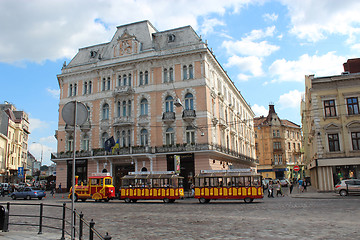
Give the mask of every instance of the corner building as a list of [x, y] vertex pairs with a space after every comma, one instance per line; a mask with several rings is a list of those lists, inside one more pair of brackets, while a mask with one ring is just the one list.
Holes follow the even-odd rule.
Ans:
[[360, 58], [356, 59], [349, 59], [344, 65], [345, 72], [340, 75], [317, 77], [310, 75], [305, 76], [305, 95], [302, 101], [302, 118], [304, 137], [305, 160], [309, 170], [312, 184], [320, 191], [333, 191], [335, 186], [340, 180], [354, 178], [360, 178], [360, 121], [359, 108], [360, 86]]
[[[79, 177], [79, 181], [84, 181], [95, 172], [109, 172], [114, 178], [114, 184], [118, 190], [121, 183], [121, 178], [130, 171], [163, 171], [174, 170], [174, 155], [180, 155], [180, 175], [185, 177], [184, 181], [185, 189], [189, 187], [195, 174], [202, 170], [256, 167], [253, 120], [254, 114], [251, 109], [208, 47], [190, 26], [159, 32], [148, 20], [118, 27], [115, 34], [110, 42], [80, 49], [68, 65], [64, 64], [62, 71], [58, 78], [60, 88], [59, 121], [56, 137], [58, 141], [58, 152], [51, 157], [57, 165], [57, 182], [68, 188], [71, 186], [73, 138], [73, 127], [67, 126], [61, 117], [62, 108], [67, 102], [76, 100], [85, 104], [89, 110], [89, 120], [76, 130], [76, 173]], [[113, 136], [116, 144], [110, 153], [104, 150], [104, 142]]]

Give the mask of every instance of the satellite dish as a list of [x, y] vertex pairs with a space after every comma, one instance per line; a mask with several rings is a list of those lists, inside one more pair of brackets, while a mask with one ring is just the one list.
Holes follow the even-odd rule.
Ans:
[[85, 123], [87, 121], [88, 117], [88, 110], [86, 106], [82, 103], [77, 101], [72, 101], [65, 104], [62, 110], [62, 117], [63, 119], [68, 125], [73, 126], [75, 125], [74, 121], [75, 111], [75, 102], [76, 104], [76, 125], [81, 125]]

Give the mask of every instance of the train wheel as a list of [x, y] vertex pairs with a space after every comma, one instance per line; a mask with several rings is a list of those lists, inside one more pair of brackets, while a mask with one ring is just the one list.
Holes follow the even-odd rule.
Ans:
[[170, 201], [170, 199], [166, 198], [164, 198], [163, 201], [165, 203], [169, 203]]
[[123, 200], [127, 203], [130, 203], [131, 201], [131, 199], [130, 198], [126, 198]]
[[253, 202], [254, 199], [252, 198], [246, 198], [244, 199], [245, 203], [249, 203]]
[[207, 203], [207, 199], [203, 198], [200, 198], [199, 201], [201, 204]]
[[210, 201], [210, 199], [206, 199], [206, 203], [209, 203]]
[[80, 200], [83, 202], [87, 201], [86, 200], [85, 198]]
[[170, 203], [174, 203], [175, 201], [175, 199], [171, 199], [170, 202]]
[[103, 200], [106, 202], [109, 202], [109, 199], [107, 198]]
[[132, 199], [131, 201], [134, 203], [138, 202], [137, 201], [137, 199]]

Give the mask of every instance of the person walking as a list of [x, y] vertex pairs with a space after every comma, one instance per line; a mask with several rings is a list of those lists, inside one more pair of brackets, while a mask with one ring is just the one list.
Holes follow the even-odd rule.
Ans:
[[290, 195], [291, 194], [293, 190], [293, 183], [294, 182], [290, 181], [289, 190]]
[[268, 188], [268, 198], [272, 197], [273, 198], [274, 198], [273, 193], [273, 185], [272, 181], [269, 181]]
[[51, 194], [53, 198], [55, 198], [54, 195], [56, 186], [54, 182], [52, 182], [50, 188], [51, 186], [51, 190], [50, 194]]
[[62, 193], [61, 182], [59, 185], [59, 191], [58, 189], [59, 193]]
[[278, 198], [279, 193], [281, 197], [282, 196], [283, 196], [280, 182], [279, 180], [276, 185], [276, 189], [277, 191], [276, 195]]
[[307, 185], [305, 178], [303, 181], [303, 191], [306, 191]]

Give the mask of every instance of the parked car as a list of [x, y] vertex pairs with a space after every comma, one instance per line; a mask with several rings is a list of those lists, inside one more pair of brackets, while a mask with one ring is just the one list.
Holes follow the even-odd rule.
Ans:
[[335, 186], [335, 192], [340, 194], [341, 196], [345, 196], [351, 194], [360, 194], [360, 179], [346, 179], [348, 180], [343, 180]]
[[43, 190], [35, 190], [30, 187], [26, 187], [24, 188], [19, 188], [18, 191], [14, 191], [10, 196], [13, 200], [20, 198], [26, 199], [29, 200], [32, 198], [37, 198], [40, 200], [47, 195], [46, 194]]
[[291, 184], [290, 183], [288, 179], [284, 179], [280, 180], [280, 183], [282, 187], [287, 187]]

